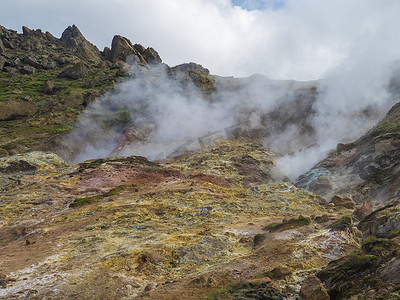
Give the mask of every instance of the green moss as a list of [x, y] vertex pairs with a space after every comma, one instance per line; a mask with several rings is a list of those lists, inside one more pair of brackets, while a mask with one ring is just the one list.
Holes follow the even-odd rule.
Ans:
[[77, 198], [68, 206], [71, 207], [76, 207], [85, 205], [95, 201], [99, 200], [103, 198], [102, 196], [92, 196], [94, 197], [89, 197]]
[[[97, 201], [103, 199], [103, 198], [117, 195], [127, 188], [128, 186], [127, 185], [123, 184], [123, 185], [118, 186], [103, 194], [99, 195], [92, 196], [90, 197], [76, 198], [70, 205], [71, 208], [86, 205]], [[130, 187], [135, 189], [135, 191], [138, 191], [138, 185], [134, 184], [133, 184], [129, 186]]]
[[365, 270], [371, 267], [377, 259], [377, 257], [378, 256], [365, 254], [361, 249], [357, 249], [350, 254], [346, 263], [347, 274], [351, 275]]
[[370, 276], [365, 276], [363, 279], [363, 283], [369, 286], [373, 286], [378, 284], [379, 282], [379, 281], [376, 277]]
[[274, 288], [270, 286], [270, 282], [240, 282], [242, 283], [230, 284], [225, 287], [212, 292], [208, 295], [207, 300], [240, 299], [246, 300], [255, 299], [272, 299], [279, 300], [284, 299], [280, 292]]
[[400, 299], [400, 286], [397, 286], [391, 293], [383, 296], [378, 297], [377, 299], [380, 300], [396, 300]]
[[400, 132], [400, 119], [398, 119], [395, 121], [390, 123], [385, 121], [380, 122], [376, 128], [375, 127], [375, 132], [382, 134], [383, 133], [393, 133]]
[[64, 125], [64, 126], [57, 128], [56, 128], [55, 132], [59, 133], [69, 131], [73, 129], [73, 126], [68, 125]]
[[353, 223], [351, 216], [346, 215], [344, 216], [343, 216], [339, 219], [334, 222], [331, 226], [331, 229], [334, 230], [342, 231], [346, 230], [346, 229], [351, 227]]
[[280, 229], [287, 229], [296, 227], [309, 225], [311, 223], [311, 219], [300, 215], [297, 219], [290, 219], [289, 221], [285, 221], [278, 223], [272, 223], [262, 228], [265, 230], [267, 230], [274, 231]]
[[400, 235], [400, 231], [395, 231], [394, 233], [393, 231], [389, 237], [391, 239], [392, 239]]
[[373, 235], [369, 236], [364, 240], [364, 243], [368, 243], [366, 244], [374, 242], [377, 240], [377, 237]]

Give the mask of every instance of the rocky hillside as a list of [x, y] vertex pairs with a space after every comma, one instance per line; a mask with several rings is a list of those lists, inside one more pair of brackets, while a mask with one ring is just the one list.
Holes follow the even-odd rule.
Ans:
[[44, 33], [40, 30], [31, 30], [23, 26], [23, 34], [0, 27], [0, 101], [2, 108], [0, 112], [0, 146], [2, 155], [19, 153], [36, 149], [45, 150], [55, 150], [60, 135], [70, 130], [84, 107], [109, 90], [122, 78], [128, 76], [125, 61], [128, 56], [135, 59], [143, 65], [162, 62], [157, 53], [153, 48], [145, 48], [138, 44], [134, 45], [127, 39], [117, 35], [113, 39], [111, 49], [107, 48], [102, 51], [87, 41], [76, 26], [70, 26], [65, 30], [60, 39], [56, 38], [48, 32]]
[[[0, 299], [332, 299], [398, 299], [400, 291], [399, 144], [400, 105], [395, 105], [380, 123], [353, 143], [341, 144], [326, 158], [292, 184], [282, 176], [276, 162], [279, 157], [316, 144], [314, 105], [318, 98], [318, 82], [275, 81], [260, 75], [244, 78], [222, 77], [210, 74], [209, 70], [195, 63], [187, 63], [172, 67], [164, 64], [155, 50], [136, 44], [121, 36], [114, 36], [111, 46], [101, 51], [85, 39], [76, 26], [70, 26], [57, 39], [49, 33], [23, 27], [22, 35], [0, 26]], [[197, 114], [212, 115], [193, 127], [188, 126]], [[396, 96], [398, 84], [392, 84], [391, 93]], [[169, 118], [173, 109], [185, 112]], [[177, 117], [184, 120], [166, 129]], [[144, 149], [151, 159], [136, 154]], [[183, 128], [187, 129], [180, 138], [177, 133]]]
[[299, 178], [296, 185], [300, 187], [304, 187], [327, 196], [332, 196], [337, 193], [352, 195], [354, 199], [359, 203], [365, 201], [369, 202], [380, 203], [400, 196], [400, 104], [398, 103], [389, 111], [384, 119], [374, 128], [365, 135], [353, 143], [347, 144], [339, 144], [334, 152], [307, 173]]

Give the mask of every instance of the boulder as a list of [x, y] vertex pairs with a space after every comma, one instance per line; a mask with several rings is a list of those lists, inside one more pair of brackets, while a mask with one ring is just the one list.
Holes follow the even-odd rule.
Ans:
[[7, 66], [3, 68], [5, 72], [9, 73], [10, 76], [12, 76], [20, 73], [18, 69], [10, 66]]
[[73, 50], [77, 56], [81, 58], [92, 62], [96, 64], [100, 63], [101, 59], [101, 54], [97, 47], [92, 44], [88, 41], [85, 38], [77, 27], [73, 25], [64, 30], [60, 39], [69, 48]]
[[99, 97], [101, 96], [101, 94], [99, 90], [95, 89], [95, 90], [88, 92], [84, 95], [84, 106], [86, 106], [93, 102]]
[[99, 64], [97, 66], [98, 68], [105, 69], [110, 69], [112, 67], [112, 63], [110, 61], [106, 60], [104, 61], [103, 61]]
[[152, 48], [148, 48], [143, 52], [143, 56], [147, 63], [161, 63], [162, 61], [157, 51]]
[[380, 207], [367, 216], [360, 224], [360, 228], [364, 234], [369, 235], [373, 235], [379, 238], [386, 238], [395, 237], [400, 231], [400, 200], [392, 200], [387, 203], [387, 205]]
[[125, 62], [128, 56], [137, 56], [139, 59], [141, 63], [146, 64], [146, 61], [142, 56], [133, 46], [129, 39], [126, 38], [119, 35], [115, 35], [112, 41], [111, 54], [111, 61], [116, 62], [116, 61], [121, 60]]
[[33, 67], [28, 65], [24, 65], [21, 70], [21, 73], [24, 74], [31, 74], [35, 73], [36, 69], [36, 68]]
[[47, 80], [49, 81], [45, 81], [43, 85], [43, 91], [47, 94], [52, 94], [54, 91], [54, 83], [55, 82]]
[[58, 76], [64, 78], [74, 79], [74, 80], [86, 77], [88, 76], [88, 69], [81, 61], [73, 66], [68, 68], [61, 72]]
[[22, 61], [23, 63], [33, 67], [37, 69], [43, 68], [42, 67], [42, 66], [33, 56], [29, 55], [28, 55], [26, 56], [22, 59]]
[[18, 57], [16, 58], [11, 62], [13, 67], [18, 67], [22, 65], [22, 62]]
[[294, 271], [292, 268], [284, 266], [279, 266], [275, 268], [270, 272], [267, 274], [271, 277], [275, 279], [282, 279], [292, 275]]
[[355, 208], [356, 204], [352, 198], [348, 196], [338, 195], [336, 195], [332, 198], [331, 203], [332, 203], [336, 206], [340, 206], [351, 209]]
[[353, 213], [358, 219], [358, 220], [363, 221], [367, 216], [373, 212], [372, 208], [371, 207], [368, 203], [364, 202], [362, 206], [357, 207]]
[[56, 67], [56, 63], [50, 58], [44, 58], [41, 63], [41, 68], [45, 69], [46, 70], [54, 69]]
[[77, 107], [84, 104], [85, 100], [84, 96], [82, 93], [76, 92], [74, 92], [69, 94], [63, 98], [64, 105], [71, 108], [76, 107]]
[[20, 118], [30, 116], [36, 113], [36, 107], [31, 103], [20, 100], [10, 100], [2, 102], [1, 103], [2, 108], [0, 111], [0, 121], [17, 119]]
[[328, 192], [332, 190], [333, 186], [331, 181], [327, 176], [323, 175], [320, 175], [315, 181], [310, 184], [310, 190], [311, 190], [316, 193], [323, 195], [327, 194]]
[[326, 290], [319, 279], [313, 274], [312, 274], [303, 281], [299, 294], [302, 300], [329, 300], [330, 298]]

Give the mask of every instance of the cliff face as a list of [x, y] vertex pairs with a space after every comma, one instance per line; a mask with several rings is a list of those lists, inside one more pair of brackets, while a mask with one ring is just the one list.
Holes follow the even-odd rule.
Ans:
[[[349, 144], [339, 144], [337, 149], [292, 185], [281, 173], [276, 162], [280, 156], [316, 144], [315, 125], [311, 122], [318, 93], [316, 82], [275, 81], [259, 75], [241, 79], [211, 75], [209, 70], [194, 62], [171, 67], [163, 63], [157, 52], [120, 36], [114, 36], [110, 47], [100, 51], [85, 38], [76, 26], [69, 26], [58, 40], [49, 33], [23, 27], [22, 35], [0, 26], [0, 299], [245, 299], [345, 299], [353, 297], [396, 299], [399, 289], [399, 187], [399, 135], [400, 105], [395, 105], [383, 120], [364, 136]], [[171, 139], [177, 135], [166, 128], [173, 119], [168, 117], [171, 106], [191, 114], [173, 130], [185, 129], [198, 114], [210, 115], [207, 122], [193, 123], [206, 128], [196, 136], [184, 137], [176, 146]], [[156, 156], [154, 161], [133, 154], [144, 148]], [[212, 127], [213, 117], [231, 121], [224, 127]], [[81, 162], [82, 153], [99, 158]]]

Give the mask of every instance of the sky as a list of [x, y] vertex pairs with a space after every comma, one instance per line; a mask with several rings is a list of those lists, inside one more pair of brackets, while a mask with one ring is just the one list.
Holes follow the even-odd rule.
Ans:
[[34, 0], [1, 0], [0, 24], [8, 28], [21, 32], [22, 25], [35, 29], [39, 28], [58, 37], [67, 26], [74, 24], [78, 26], [85, 37], [101, 50], [106, 46], [110, 46], [112, 37], [117, 34], [123, 35], [132, 41], [157, 50], [165, 63], [171, 66], [187, 62], [196, 62], [208, 68], [214, 74], [228, 76], [242, 77], [257, 73], [276, 79], [314, 80], [324, 77], [339, 67], [343, 68], [351, 64], [356, 60], [379, 57], [383, 61], [389, 61], [400, 57], [400, 41], [398, 31], [400, 27], [400, 2], [396, 0], [334, 0], [330, 1], [312, 0], [130, 0], [115, 0], [111, 2], [104, 0]]

